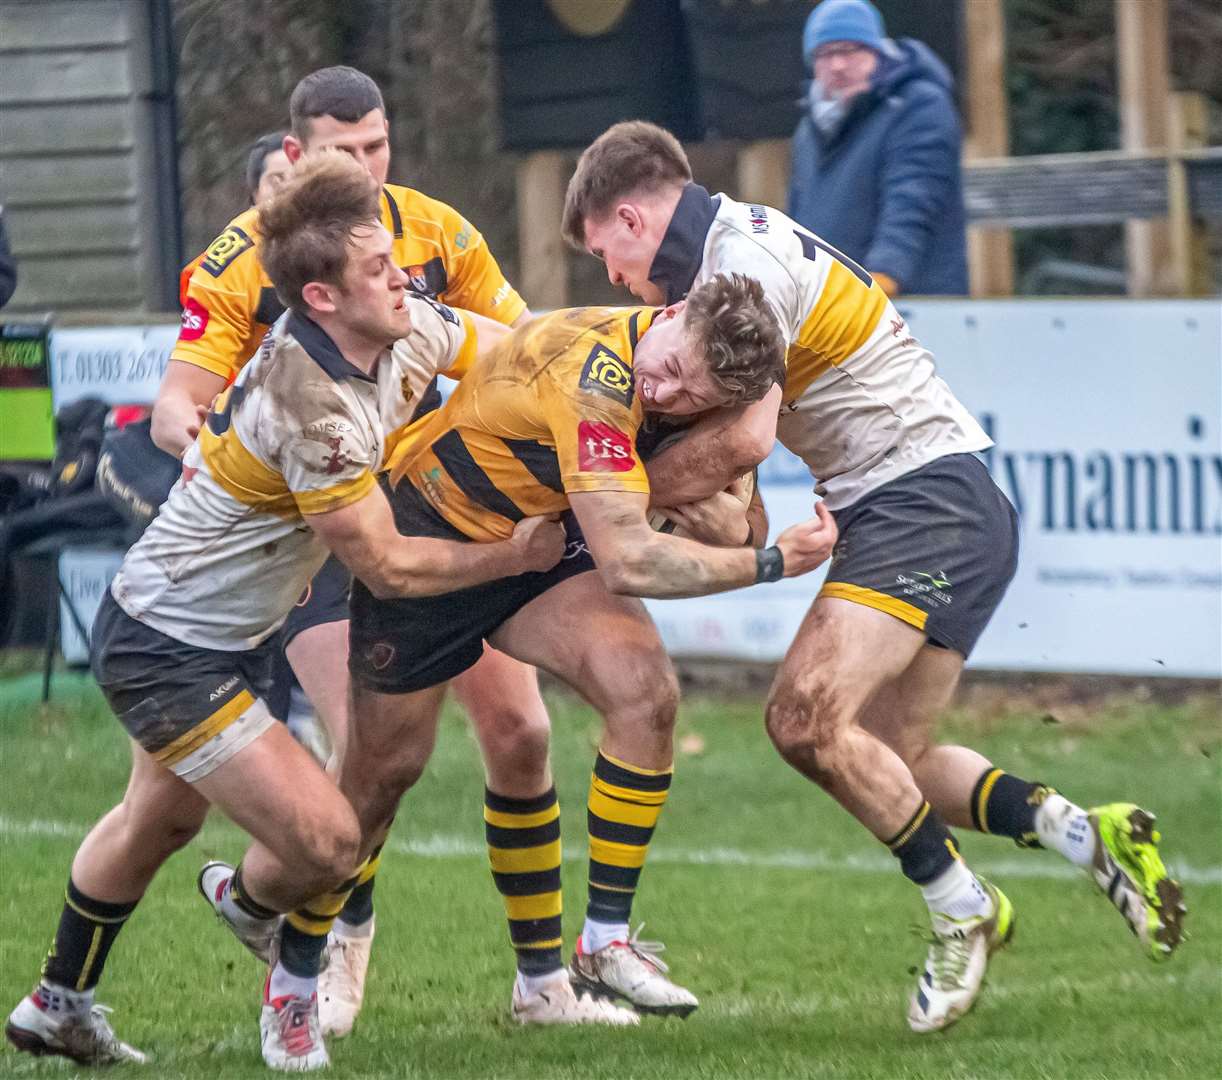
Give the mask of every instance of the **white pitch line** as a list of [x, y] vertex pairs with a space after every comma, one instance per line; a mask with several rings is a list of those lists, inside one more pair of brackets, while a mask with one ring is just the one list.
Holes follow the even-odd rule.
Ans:
[[[753, 851], [724, 847], [693, 849], [660, 844], [649, 851], [649, 864], [732, 866], [761, 869], [831, 872], [898, 873], [894, 858], [881, 853], [856, 853], [835, 856], [817, 851]], [[1033, 853], [1029, 858], [981, 859], [972, 864], [979, 872], [1001, 879], [1065, 880], [1080, 877], [1082, 872], [1045, 854]], [[478, 841], [455, 835], [435, 834], [421, 839], [392, 839], [387, 846], [392, 852], [426, 858], [486, 858], [488, 848]], [[89, 826], [44, 819], [19, 820], [0, 815], [0, 837], [47, 836], [76, 839], [84, 836]], [[1192, 885], [1222, 885], [1222, 866], [1199, 867], [1172, 860], [1168, 869], [1182, 883]], [[564, 855], [565, 861], [585, 862], [585, 851], [569, 849]]]

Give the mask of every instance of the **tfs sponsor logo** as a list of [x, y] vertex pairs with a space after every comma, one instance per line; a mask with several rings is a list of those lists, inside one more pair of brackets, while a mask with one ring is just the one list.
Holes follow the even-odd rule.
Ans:
[[633, 470], [636, 463], [630, 438], [610, 424], [598, 421], [582, 420], [578, 426], [578, 436], [579, 470], [583, 472], [625, 472]]
[[184, 341], [194, 341], [202, 337], [206, 329], [209, 319], [209, 311], [193, 298], [187, 297], [181, 316], [181, 326], [179, 340]]

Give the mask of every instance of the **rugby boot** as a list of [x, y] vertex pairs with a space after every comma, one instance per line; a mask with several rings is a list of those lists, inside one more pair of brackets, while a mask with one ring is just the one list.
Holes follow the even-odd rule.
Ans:
[[306, 998], [286, 995], [272, 999], [268, 993], [270, 974], [265, 987], [260, 1019], [262, 1056], [269, 1068], [279, 1071], [312, 1071], [329, 1067], [330, 1061], [321, 1030], [317, 992]]
[[376, 921], [371, 917], [367, 935], [358, 937], [338, 934], [332, 931], [328, 938], [323, 966], [318, 983], [319, 1009], [323, 1036], [341, 1038], [350, 1034], [362, 1006], [364, 989]]
[[522, 1025], [560, 1025], [599, 1024], [613, 1026], [630, 1026], [639, 1024], [639, 1015], [604, 998], [576, 993], [567, 971], [562, 969], [543, 985], [529, 992], [525, 991], [520, 980], [515, 980], [512, 997], [511, 1012], [513, 1019]]
[[115, 1034], [107, 1018], [111, 1010], [104, 1005], [94, 1004], [88, 1010], [72, 1011], [55, 1007], [56, 991], [41, 984], [21, 1001], [8, 1017], [5, 1032], [8, 1041], [20, 1051], [36, 1056], [63, 1056], [88, 1067], [124, 1063], [146, 1064], [148, 1056], [120, 1040]]
[[1097, 840], [1091, 873], [1096, 885], [1121, 913], [1130, 929], [1155, 962], [1167, 959], [1184, 938], [1183, 920], [1187, 910], [1181, 885], [1169, 876], [1158, 851], [1161, 835], [1154, 827], [1155, 815], [1130, 803], [1112, 803], [1088, 810], [1088, 820]]
[[698, 999], [688, 990], [672, 982], [667, 976], [669, 968], [659, 955], [666, 947], [660, 943], [640, 940], [638, 936], [643, 925], [625, 941], [617, 941], [592, 953], [584, 953], [580, 936], [569, 970], [574, 987], [579, 993], [583, 991], [628, 1002], [640, 1012], [658, 1015], [673, 1015], [685, 1018], [698, 1007]]
[[256, 958], [270, 966], [274, 964], [274, 956], [283, 917], [278, 915], [273, 918], [264, 920], [255, 919], [237, 910], [232, 902], [226, 903], [235, 868], [219, 860], [205, 863], [198, 876], [197, 885], [200, 893], [212, 908], [217, 917]]
[[1005, 945], [1013, 936], [1015, 917], [1011, 903], [1003, 893], [989, 882], [979, 878], [992, 903], [992, 910], [988, 915], [959, 919], [936, 913], [932, 915], [933, 936], [924, 968], [909, 1001], [908, 1020], [911, 1029], [919, 1033], [938, 1031], [948, 1027], [969, 1011], [980, 993], [990, 956]]

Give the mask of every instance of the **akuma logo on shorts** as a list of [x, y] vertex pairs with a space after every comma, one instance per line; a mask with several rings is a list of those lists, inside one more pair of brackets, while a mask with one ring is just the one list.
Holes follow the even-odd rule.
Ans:
[[214, 701], [227, 695], [240, 681], [239, 677], [235, 676], [227, 680], [210, 693], [209, 702]]
[[207, 309], [193, 298], [187, 297], [181, 316], [180, 341], [191, 341], [198, 340], [205, 332], [210, 317]]
[[581, 472], [625, 472], [633, 470], [636, 463], [630, 438], [612, 425], [601, 421], [582, 420], [578, 426], [578, 467]]

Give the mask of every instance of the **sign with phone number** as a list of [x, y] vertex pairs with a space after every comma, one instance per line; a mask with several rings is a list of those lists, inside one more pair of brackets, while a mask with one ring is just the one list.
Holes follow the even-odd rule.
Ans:
[[178, 325], [54, 329], [50, 339], [52, 390], [55, 410], [86, 397], [98, 398], [109, 404], [147, 404], [153, 401], [178, 334]]

